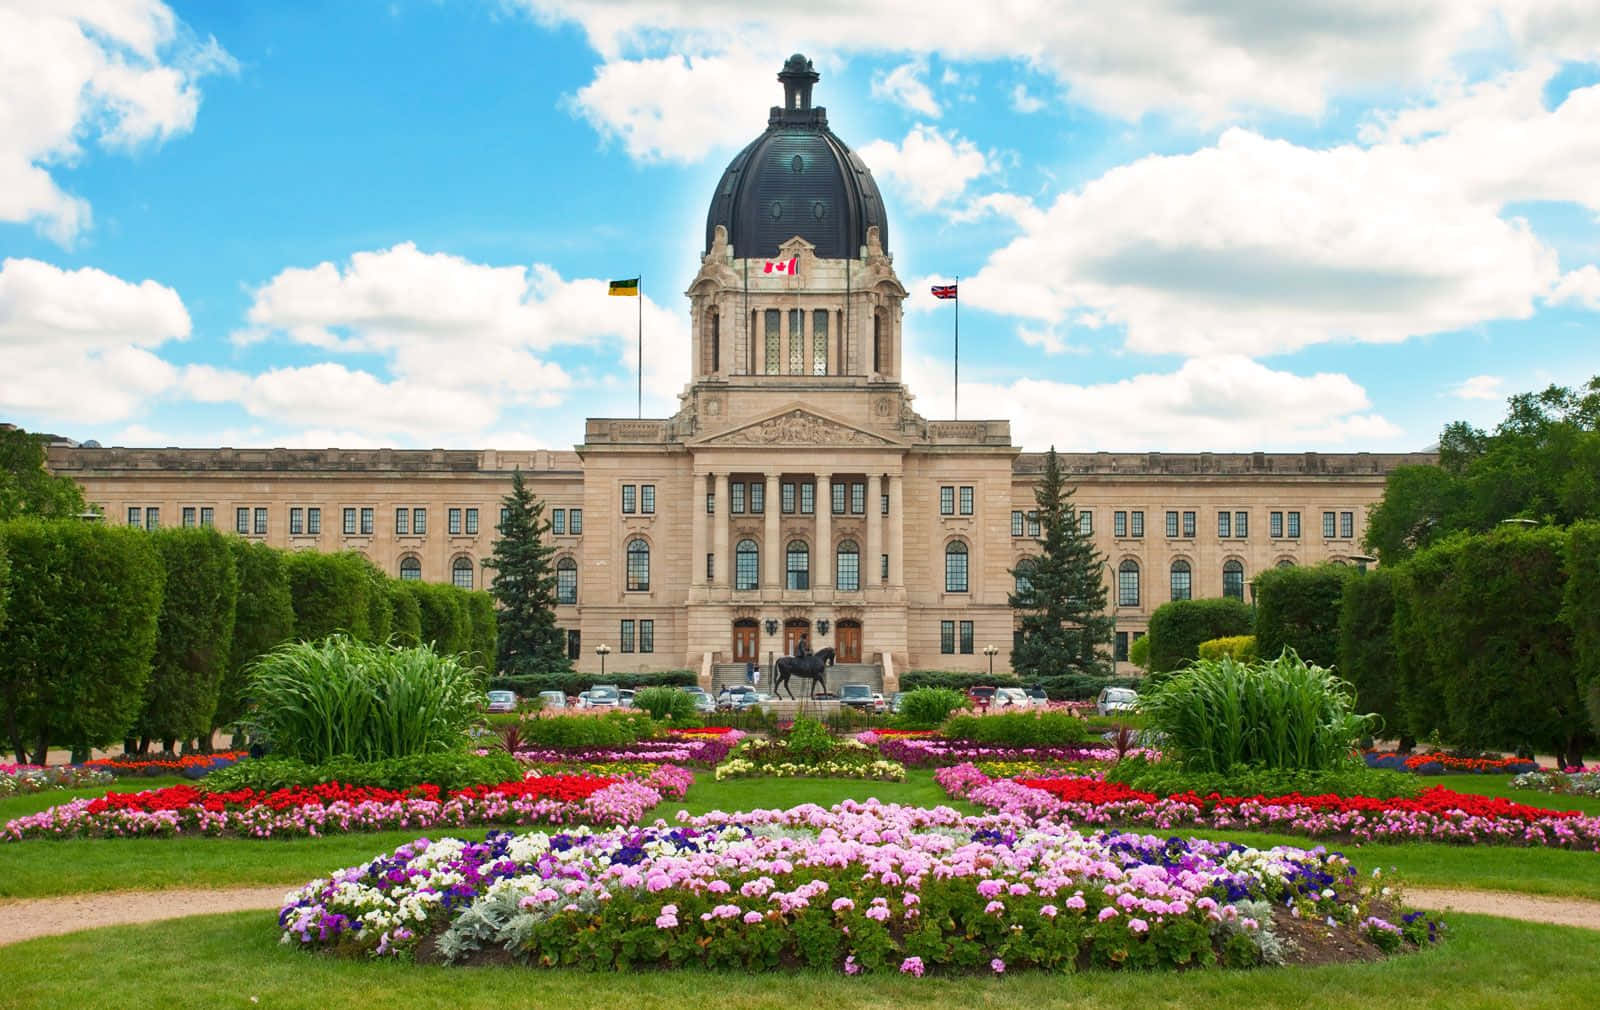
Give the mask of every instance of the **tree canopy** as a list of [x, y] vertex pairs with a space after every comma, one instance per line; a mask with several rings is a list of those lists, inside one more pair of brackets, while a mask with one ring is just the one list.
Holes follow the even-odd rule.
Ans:
[[21, 517], [52, 518], [73, 518], [85, 512], [86, 506], [80, 486], [70, 478], [57, 476], [46, 470], [45, 438], [14, 427], [0, 427], [0, 521]]
[[497, 664], [500, 674], [512, 676], [570, 671], [564, 631], [557, 626], [555, 612], [557, 579], [553, 561], [555, 549], [546, 539], [550, 526], [544, 517], [544, 503], [532, 496], [519, 470], [514, 472], [512, 492], [502, 500], [505, 518], [500, 522], [492, 556], [484, 564], [497, 572], [491, 593], [500, 607], [498, 614]]

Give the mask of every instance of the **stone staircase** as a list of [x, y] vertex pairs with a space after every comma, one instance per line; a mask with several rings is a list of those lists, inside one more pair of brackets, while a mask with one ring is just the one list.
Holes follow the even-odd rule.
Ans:
[[[883, 670], [878, 664], [836, 664], [827, 670], [825, 683], [828, 690], [837, 693], [840, 686], [846, 683], [868, 683], [875, 692], [882, 691], [883, 679]], [[715, 697], [725, 686], [746, 684], [746, 669], [743, 663], [718, 663], [713, 665], [711, 694]], [[757, 690], [764, 692], [772, 692], [772, 672], [763, 667]], [[810, 686], [808, 682], [790, 682], [798, 698]]]

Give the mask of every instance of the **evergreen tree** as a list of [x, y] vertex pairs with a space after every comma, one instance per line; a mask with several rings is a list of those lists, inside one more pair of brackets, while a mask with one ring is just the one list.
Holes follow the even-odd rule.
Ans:
[[512, 676], [570, 671], [565, 632], [556, 623], [556, 576], [553, 560], [555, 549], [546, 539], [550, 526], [544, 518], [544, 504], [528, 491], [519, 470], [514, 472], [512, 492], [501, 501], [506, 515], [498, 527], [499, 538], [485, 566], [497, 571], [492, 593], [499, 605], [498, 618], [497, 667], [502, 675]]
[[1012, 652], [1012, 670], [1025, 677], [1057, 676], [1067, 674], [1108, 676], [1111, 668], [1100, 647], [1111, 645], [1115, 621], [1106, 614], [1106, 593], [1102, 578], [1105, 556], [1096, 551], [1090, 536], [1080, 533], [1077, 512], [1072, 503], [1072, 492], [1063, 479], [1057, 454], [1052, 446], [1046, 457], [1045, 470], [1035, 490], [1040, 533], [1037, 552], [1021, 560], [1011, 574], [1019, 576], [1018, 592], [1009, 595], [1009, 604], [1020, 616], [1021, 641]]

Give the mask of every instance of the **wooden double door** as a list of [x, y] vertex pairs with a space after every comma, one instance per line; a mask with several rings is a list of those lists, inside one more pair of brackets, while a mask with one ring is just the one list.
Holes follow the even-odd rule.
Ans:
[[860, 663], [862, 659], [862, 646], [861, 625], [859, 621], [849, 620], [841, 620], [835, 626], [835, 661], [839, 663]]
[[759, 643], [760, 630], [758, 622], [754, 620], [741, 620], [735, 622], [733, 628], [733, 662], [760, 662]]
[[811, 642], [811, 627], [810, 622], [802, 619], [790, 619], [785, 622], [784, 629], [784, 655], [796, 656], [798, 644], [803, 640], [815, 651], [815, 643]]

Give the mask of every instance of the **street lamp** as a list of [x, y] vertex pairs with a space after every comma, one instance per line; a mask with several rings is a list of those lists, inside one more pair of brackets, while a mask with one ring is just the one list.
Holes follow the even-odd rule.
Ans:
[[989, 678], [993, 680], [993, 668], [994, 656], [1000, 651], [994, 644], [988, 644], [982, 651], [988, 658]]
[[1376, 557], [1368, 555], [1348, 555], [1346, 560], [1355, 562], [1358, 569], [1358, 574], [1365, 574], [1367, 570], [1367, 565], [1377, 561]]
[[601, 644], [595, 647], [595, 652], [600, 659], [601, 668], [600, 671], [600, 678], [603, 682], [605, 678], [605, 667], [606, 657], [611, 651], [610, 647], [605, 644]]
[[1253, 578], [1247, 583], [1248, 587], [1252, 612], [1254, 612], [1256, 605], [1257, 580]]

